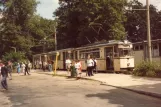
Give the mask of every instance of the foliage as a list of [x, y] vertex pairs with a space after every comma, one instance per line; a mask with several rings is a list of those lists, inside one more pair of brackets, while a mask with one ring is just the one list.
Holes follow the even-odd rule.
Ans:
[[29, 32], [26, 25], [28, 22], [30, 18], [34, 13], [36, 11], [36, 7], [37, 3], [35, 0], [7, 0], [3, 5], [3, 9], [2, 14], [3, 12], [3, 17], [1, 20], [1, 25], [2, 29], [0, 33], [1, 42], [0, 46], [1, 50], [1, 57], [5, 52], [9, 52], [11, 48], [9, 47], [16, 47], [17, 49], [18, 50], [24, 52], [28, 52], [30, 48], [33, 44], [32, 41], [32, 37]]
[[[25, 54], [31, 61], [32, 54], [40, 52], [43, 52], [42, 46], [43, 48], [43, 46], [47, 48], [46, 51], [53, 49], [54, 45], [53, 46], [54, 42], [53, 36], [55, 29], [55, 21], [46, 19], [43, 18], [38, 15], [35, 15], [36, 9], [36, 7], [38, 3], [36, 0], [5, 0], [5, 2], [1, 3], [2, 7], [3, 18], [1, 19], [0, 20], [0, 24], [1, 28], [0, 33], [0, 49], [1, 47], [0, 53], [0, 57], [7, 52], [10, 52], [11, 48], [12, 47], [16, 47], [16, 50], [25, 53]], [[43, 42], [44, 38], [46, 38], [45, 42]]]
[[10, 52], [8, 53], [4, 53], [6, 54], [2, 56], [2, 61], [6, 62], [10, 61], [15, 62], [24, 62], [22, 61], [26, 60], [25, 54], [20, 52]]
[[133, 75], [140, 76], [157, 77], [161, 74], [161, 66], [159, 65], [155, 62], [148, 62], [144, 61], [142, 62], [136, 66], [133, 72]]
[[[126, 3], [126, 0], [122, 1], [123, 0], [102, 0], [98, 2], [98, 0], [71, 0], [59, 0], [59, 4], [60, 6], [54, 13], [55, 16], [58, 17], [59, 22], [58, 23], [58, 29], [57, 27], [58, 33], [58, 39], [59, 45], [61, 44], [60, 48], [64, 48], [83, 45], [88, 43], [88, 38], [91, 42], [95, 42], [97, 40], [101, 40], [106, 39], [104, 40], [115, 39], [123, 39], [125, 34], [125, 30], [123, 24], [124, 20], [126, 19], [124, 16], [123, 11], [124, 3]], [[102, 24], [102, 27], [105, 31], [101, 30], [99, 34], [93, 31], [91, 27], [89, 25], [92, 23], [98, 23]], [[98, 26], [94, 26], [97, 31], [98, 31]]]
[[[127, 22], [125, 24], [125, 28], [128, 33], [128, 40], [132, 40], [130, 41], [134, 42], [140, 41], [147, 40], [147, 21], [146, 21], [147, 19], [146, 10], [134, 10], [137, 9], [146, 9], [146, 6], [145, 6], [137, 0], [134, 0], [130, 2], [127, 5], [127, 7], [134, 9], [132, 10], [127, 10], [126, 12]], [[150, 5], [150, 15], [151, 35], [152, 39], [161, 39], [161, 31], [160, 29], [161, 25], [160, 20], [161, 22], [161, 12], [156, 9], [157, 8], [152, 5]]]
[[[30, 20], [27, 26], [28, 26], [28, 28], [30, 31], [30, 33], [34, 39], [33, 38], [34, 46], [32, 47], [32, 51], [35, 53], [40, 52], [38, 53], [43, 52], [50, 51], [54, 49], [54, 38], [55, 40], [54, 36], [55, 32], [56, 21], [54, 20], [45, 19], [37, 15], [34, 15]], [[44, 47], [45, 49], [42, 48]]]

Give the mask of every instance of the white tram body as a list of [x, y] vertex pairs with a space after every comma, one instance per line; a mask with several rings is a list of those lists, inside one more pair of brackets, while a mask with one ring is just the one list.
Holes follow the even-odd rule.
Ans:
[[133, 69], [134, 67], [134, 58], [132, 54], [132, 49], [133, 47], [131, 42], [127, 41], [128, 40], [123, 41], [111, 40], [113, 41], [109, 41], [99, 42], [91, 44], [76, 48], [61, 49], [61, 50], [49, 52], [44, 54], [41, 54], [33, 55], [33, 61], [36, 65], [38, 62], [42, 62], [43, 63], [44, 61], [51, 60], [55, 61], [56, 53], [57, 52], [59, 52], [58, 64], [57, 69], [66, 69], [65, 62], [66, 59], [69, 58], [74, 61], [75, 60], [77, 59], [81, 61], [83, 70], [86, 70], [87, 66], [86, 65], [86, 61], [88, 56], [91, 55], [96, 58], [97, 62], [97, 70], [100, 71], [105, 71], [109, 70], [120, 71], [124, 70]]

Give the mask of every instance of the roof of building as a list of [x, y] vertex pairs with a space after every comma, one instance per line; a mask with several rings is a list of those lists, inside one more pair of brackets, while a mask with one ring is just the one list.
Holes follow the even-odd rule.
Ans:
[[[138, 44], [147, 43], [147, 40], [139, 42], [132, 43], [135, 44], [133, 45]], [[161, 42], [161, 39], [154, 39], [156, 40], [151, 40], [151, 42]]]

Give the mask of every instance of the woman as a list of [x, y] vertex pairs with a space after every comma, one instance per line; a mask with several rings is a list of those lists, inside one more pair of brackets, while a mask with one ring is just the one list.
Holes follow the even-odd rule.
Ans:
[[18, 62], [17, 67], [17, 73], [19, 74], [21, 71], [20, 64]]
[[91, 56], [89, 56], [87, 60], [87, 70], [88, 76], [93, 76], [92, 71], [94, 63]]
[[77, 75], [77, 79], [79, 74], [81, 78], [81, 63], [77, 60], [76, 59], [75, 66], [74, 64], [76, 71]]

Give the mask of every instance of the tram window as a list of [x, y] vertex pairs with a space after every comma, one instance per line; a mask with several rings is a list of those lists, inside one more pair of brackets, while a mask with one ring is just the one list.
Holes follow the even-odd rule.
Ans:
[[96, 58], [100, 58], [100, 53], [99, 48], [95, 48], [97, 49], [93, 49], [80, 51], [80, 54], [79, 55], [81, 59], [87, 59], [89, 54], [90, 54], [94, 57]]
[[156, 43], [154, 46], [153, 44], [153, 49], [158, 49], [158, 47]]
[[135, 51], [139, 50], [139, 46], [137, 46], [139, 45], [135, 46], [134, 50], [137, 50]]
[[140, 50], [143, 50], [143, 45], [140, 45]]
[[119, 55], [120, 57], [125, 56], [130, 56], [131, 54], [131, 50], [126, 50], [120, 49], [119, 51]]
[[93, 54], [93, 57], [98, 58], [100, 58], [100, 53], [99, 52], [95, 52], [91, 54]]
[[124, 55], [128, 55], [129, 51], [128, 53], [128, 50], [124, 50]]

